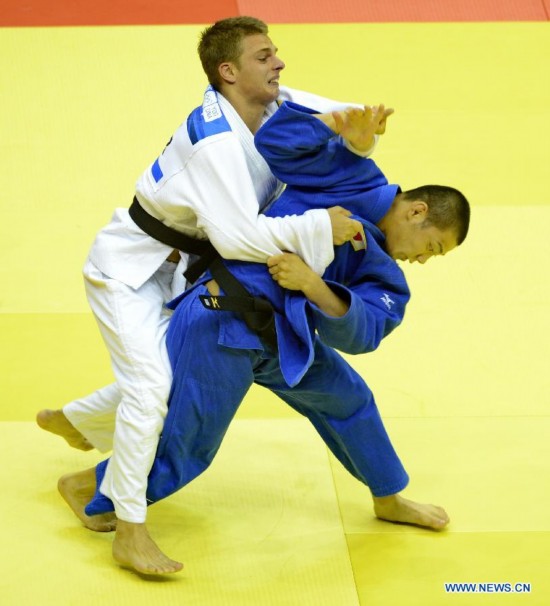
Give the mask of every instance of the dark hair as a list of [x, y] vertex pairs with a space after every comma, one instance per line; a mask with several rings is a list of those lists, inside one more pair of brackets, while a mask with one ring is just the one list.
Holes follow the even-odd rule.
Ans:
[[221, 83], [221, 79], [218, 70], [221, 63], [230, 62], [238, 63], [242, 51], [241, 44], [243, 38], [253, 35], [268, 33], [268, 26], [262, 21], [253, 17], [241, 16], [220, 20], [202, 31], [198, 47], [199, 56], [205, 73], [211, 85], [218, 89]]
[[465, 196], [459, 191], [451, 187], [435, 185], [425, 185], [402, 193], [406, 200], [423, 200], [428, 206], [428, 214], [426, 219], [427, 225], [433, 225], [440, 230], [454, 229], [457, 237], [457, 245], [462, 244], [466, 237], [468, 232], [470, 219], [470, 206]]

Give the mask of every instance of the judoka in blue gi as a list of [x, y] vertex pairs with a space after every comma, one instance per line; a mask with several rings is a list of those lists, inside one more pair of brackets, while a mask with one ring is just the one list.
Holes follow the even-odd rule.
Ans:
[[[240, 262], [224, 262], [253, 296], [267, 299], [273, 307], [278, 349], [265, 345], [236, 312], [216, 310], [223, 305], [223, 294], [208, 275], [170, 305], [175, 309], [166, 337], [174, 378], [163, 433], [148, 483], [148, 502], [154, 503], [186, 485], [209, 466], [240, 403], [254, 382], [267, 388], [309, 419], [333, 453], [351, 474], [370, 488], [377, 516], [386, 519], [443, 529], [450, 519], [442, 508], [410, 502], [399, 495], [409, 478], [388, 437], [369, 387], [335, 349], [352, 355], [373, 351], [402, 321], [410, 294], [405, 277], [395, 260], [424, 262], [433, 255], [444, 254], [465, 240], [469, 221], [469, 206], [463, 195], [455, 189], [432, 185], [402, 193], [398, 185], [390, 185], [374, 161], [351, 153], [335, 133], [342, 125], [342, 118], [317, 115], [307, 108], [286, 102], [256, 134], [256, 145], [277, 177], [287, 184], [286, 190], [267, 212], [273, 217], [341, 204], [363, 223], [367, 246], [357, 251], [350, 243], [335, 248], [335, 259], [320, 279], [296, 255], [284, 254], [270, 259], [268, 265]], [[113, 510], [110, 501], [98, 492], [85, 511], [91, 515]], [[97, 465], [97, 487], [101, 484], [106, 462]]]

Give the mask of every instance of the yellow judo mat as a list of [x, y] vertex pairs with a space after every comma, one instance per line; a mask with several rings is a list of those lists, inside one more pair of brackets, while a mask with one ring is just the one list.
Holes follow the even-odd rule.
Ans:
[[390, 180], [408, 189], [426, 183], [452, 184], [465, 192], [472, 204], [471, 232], [463, 247], [424, 266], [404, 266], [413, 294], [404, 322], [372, 355], [348, 358], [372, 387], [391, 437], [412, 479], [405, 496], [444, 505], [452, 519], [447, 531], [439, 533], [380, 522], [373, 517], [368, 491], [344, 472], [309, 426], [264, 389], [252, 389], [211, 469], [181, 492], [150, 509], [151, 532], [168, 554], [185, 562], [183, 573], [149, 581], [117, 567], [109, 554], [112, 536], [84, 530], [56, 493], [56, 480], [64, 473], [94, 465], [100, 455], [74, 451], [33, 425], [34, 412], [43, 407], [55, 408], [112, 380], [107, 356], [84, 297], [80, 270], [96, 231], [108, 221], [115, 207], [130, 204], [135, 180], [201, 98], [205, 84], [195, 50], [199, 26], [0, 29], [0, 172], [1, 178], [0, 433], [3, 539], [0, 543], [0, 605], [91, 605], [200, 604], [206, 606], [344, 606], [480, 604], [545, 606], [550, 603], [550, 376], [549, 187], [550, 146], [549, 23], [277, 25], [270, 32], [287, 64], [283, 83], [339, 99], [389, 104], [397, 109], [374, 156]]

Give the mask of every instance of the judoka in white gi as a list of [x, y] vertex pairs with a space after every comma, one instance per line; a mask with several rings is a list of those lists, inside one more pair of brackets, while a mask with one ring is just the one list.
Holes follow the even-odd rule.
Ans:
[[[210, 81], [221, 93], [209, 87], [199, 113], [204, 133], [191, 132], [187, 122], [177, 130], [167, 147], [137, 181], [136, 198], [145, 212], [191, 237], [208, 238], [225, 258], [265, 262], [269, 256], [285, 251], [296, 251], [317, 273], [322, 273], [333, 257], [333, 244], [350, 240], [362, 226], [341, 210], [317, 209], [298, 216], [276, 218], [257, 214], [279, 194], [282, 187], [254, 146], [253, 133], [276, 111], [278, 98], [305, 102], [320, 111], [342, 107], [334, 102], [279, 86], [279, 74], [284, 67], [263, 23], [253, 18], [236, 18], [216, 23], [202, 38], [200, 54]], [[42, 411], [37, 418], [43, 428], [62, 434], [77, 448], [114, 449], [100, 489], [114, 502], [118, 522], [115, 549], [131, 550], [135, 541], [154, 572], [170, 572], [182, 566], [163, 555], [142, 527], [146, 516], [146, 479], [152, 463], [166, 411], [166, 403], [171, 383], [170, 365], [162, 343], [170, 315], [163, 305], [185, 286], [174, 271], [173, 249], [147, 235], [133, 222], [126, 209], [117, 209], [110, 224], [100, 231], [92, 247], [84, 269], [87, 296], [111, 356], [116, 383], [65, 406], [62, 412]], [[60, 490], [74, 510], [84, 509], [76, 494], [87, 491], [75, 477], [60, 481]], [[112, 530], [116, 523], [114, 516], [90, 519], [81, 514], [82, 521], [93, 530]], [[60, 429], [55, 426], [60, 417], [69, 421]], [[182, 267], [188, 258], [178, 254]]]
[[[307, 108], [286, 102], [256, 134], [256, 143], [275, 175], [288, 184], [286, 190], [267, 212], [274, 217], [293, 212], [305, 212], [313, 206], [327, 208], [339, 199], [365, 226], [366, 250], [355, 250], [351, 243], [335, 248], [335, 259], [320, 279], [296, 254], [284, 254], [271, 257], [268, 268], [263, 264], [226, 262], [227, 267], [255, 296], [267, 298], [274, 307], [278, 352], [265, 346], [234, 311], [215, 311], [224, 307], [224, 292], [218, 293], [209, 276], [170, 304], [176, 308], [167, 333], [167, 346], [174, 377], [161, 443], [149, 477], [147, 499], [152, 503], [176, 491], [205, 470], [211, 462], [238, 407], [253, 381], [268, 388], [308, 419], [347, 470], [371, 489], [376, 515], [387, 520], [419, 524], [440, 530], [450, 521], [443, 508], [414, 503], [400, 496], [409, 479], [388, 437], [368, 385], [334, 349], [353, 354], [375, 351], [382, 339], [401, 323], [410, 294], [407, 283], [395, 259], [424, 262], [434, 255], [444, 255], [465, 240], [469, 223], [469, 204], [463, 195], [452, 187], [428, 186], [405, 192], [390, 184], [373, 161], [350, 153], [335, 135], [330, 116], [317, 117]], [[101, 488], [85, 511], [92, 516], [113, 509]], [[104, 461], [96, 469], [99, 487], [106, 465]]]

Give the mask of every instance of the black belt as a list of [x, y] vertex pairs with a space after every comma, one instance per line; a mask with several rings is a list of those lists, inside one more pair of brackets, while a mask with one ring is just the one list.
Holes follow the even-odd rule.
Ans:
[[191, 265], [190, 265], [184, 274], [186, 278], [190, 283], [194, 283], [206, 270], [215, 257], [220, 255], [208, 240], [200, 240], [186, 235], [166, 225], [149, 214], [143, 209], [135, 196], [129, 210], [129, 214], [133, 221], [146, 233], [155, 239], [176, 249], [200, 257]]
[[[224, 264], [222, 258], [209, 241], [192, 238], [166, 225], [146, 212], [135, 196], [129, 211], [130, 217], [143, 231], [155, 239], [176, 249], [200, 257], [187, 269], [184, 274], [188, 281], [192, 283], [208, 269], [220, 286], [228, 296], [212, 297], [200, 297], [205, 308], [213, 311], [224, 310], [236, 311], [242, 314], [248, 327], [257, 333], [265, 344], [276, 350], [277, 344], [273, 310], [271, 305], [267, 300], [257, 297], [253, 297], [238, 279], [234, 277]], [[209, 305], [205, 301], [215, 299], [217, 303]]]

